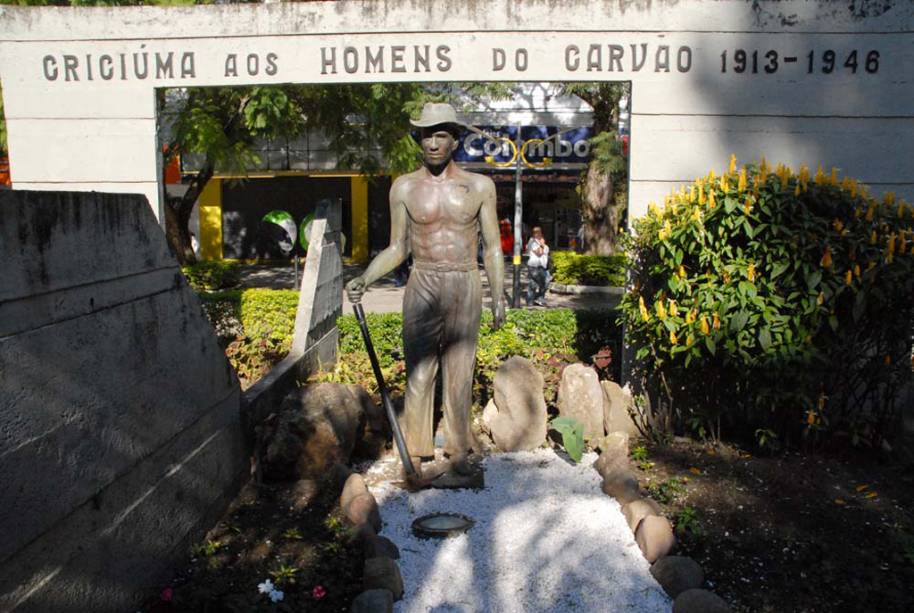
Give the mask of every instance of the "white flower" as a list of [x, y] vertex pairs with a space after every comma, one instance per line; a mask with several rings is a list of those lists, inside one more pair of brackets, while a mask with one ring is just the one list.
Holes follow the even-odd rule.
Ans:
[[284, 598], [284, 592], [280, 590], [275, 590], [270, 591], [269, 596], [272, 602], [275, 603], [282, 601]]
[[271, 580], [268, 579], [264, 582], [259, 584], [258, 587], [259, 593], [263, 594], [272, 593], [275, 589], [273, 584]]

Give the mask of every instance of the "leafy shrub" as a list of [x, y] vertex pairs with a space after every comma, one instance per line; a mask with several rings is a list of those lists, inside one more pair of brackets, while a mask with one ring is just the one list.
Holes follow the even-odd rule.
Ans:
[[288, 354], [292, 344], [298, 297], [298, 292], [291, 290], [278, 290], [262, 288], [254, 288], [199, 294], [204, 312], [223, 342], [227, 344], [226, 355], [241, 379], [244, 386], [257, 380], [275, 364]]
[[555, 283], [577, 285], [608, 286], [623, 286], [625, 279], [626, 258], [624, 254], [610, 256], [586, 255], [568, 251], [560, 251], [550, 254], [554, 268], [554, 277]]
[[678, 430], [686, 427], [720, 436], [722, 426], [749, 439], [758, 428], [775, 432], [786, 439], [801, 434], [811, 441], [828, 433], [848, 436], [851, 441], [876, 443], [891, 433], [899, 417], [895, 393], [910, 377], [910, 341], [914, 327], [914, 208], [888, 194], [879, 202], [857, 181], [819, 170], [813, 178], [804, 166], [797, 175], [781, 165], [773, 172], [765, 162], [736, 170], [734, 157], [728, 172], [719, 178], [713, 172], [668, 197], [662, 209], [651, 203], [648, 214], [635, 222], [636, 236], [629, 239], [633, 286], [621, 303], [622, 316], [648, 377], [659, 381], [667, 416], [676, 416]]
[[233, 261], [207, 261], [188, 266], [182, 266], [181, 270], [191, 287], [197, 291], [212, 291], [236, 286], [240, 281], [240, 263]]

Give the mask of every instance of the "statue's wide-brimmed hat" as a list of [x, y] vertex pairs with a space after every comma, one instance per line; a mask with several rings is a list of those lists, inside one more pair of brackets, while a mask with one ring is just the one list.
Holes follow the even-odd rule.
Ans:
[[418, 128], [426, 128], [440, 125], [449, 124], [455, 125], [461, 128], [468, 128], [465, 124], [459, 121], [457, 117], [456, 111], [452, 105], [445, 103], [426, 103], [423, 108], [419, 120], [410, 120], [411, 125]]
[[464, 123], [458, 120], [456, 111], [453, 106], [447, 103], [430, 103], [425, 104], [423, 108], [419, 119], [415, 120], [410, 120], [411, 125], [417, 128], [427, 128], [435, 126], [443, 126], [447, 125], [456, 127], [458, 132], [463, 130], [467, 130], [484, 136], [490, 139], [490, 137], [478, 128], [474, 126]]

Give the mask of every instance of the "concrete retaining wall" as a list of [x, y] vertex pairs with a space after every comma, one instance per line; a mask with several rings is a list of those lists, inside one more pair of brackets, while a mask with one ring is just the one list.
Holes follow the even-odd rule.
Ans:
[[191, 539], [199, 538], [233, 494], [249, 458], [241, 437], [239, 385], [194, 294], [185, 282], [145, 197], [90, 193], [2, 191], [0, 195], [0, 389], [0, 599], [0, 611], [134, 611], [140, 597], [170, 575]]

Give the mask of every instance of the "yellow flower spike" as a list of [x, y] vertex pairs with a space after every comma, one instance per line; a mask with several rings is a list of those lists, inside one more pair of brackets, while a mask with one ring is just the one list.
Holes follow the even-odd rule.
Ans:
[[845, 275], [845, 283], [848, 287], [852, 284], [853, 278], [853, 271], [849, 269], [848, 269]]
[[784, 168], [780, 174], [779, 172], [780, 184], [780, 188], [782, 191], [787, 189], [788, 184], [790, 175], [789, 173], [789, 169]]
[[820, 292], [817, 297], [817, 303], [818, 307], [823, 305], [825, 301], [825, 297], [824, 293], [820, 291]]
[[747, 169], [744, 167], [740, 169], [737, 190], [741, 192], [745, 191], [747, 186]]
[[861, 275], [861, 270], [859, 265], [855, 263], [853, 270], [854, 276], [858, 279]]
[[689, 324], [693, 323], [696, 319], [696, 313], [694, 310], [690, 310], [686, 315], [686, 316], [685, 320], [687, 324]]
[[690, 347], [694, 344], [695, 340], [693, 335], [689, 334], [687, 336], [686, 343], [688, 347]]
[[895, 200], [895, 196], [896, 196], [894, 192], [886, 192], [883, 197], [883, 202], [888, 206], [894, 205]]
[[723, 279], [724, 283], [730, 283], [731, 277], [729, 273], [730, 272], [724, 271], [723, 275]]
[[752, 204], [751, 197], [747, 196], [744, 203], [744, 211], [746, 215], [750, 214], [752, 210]]
[[729, 162], [728, 172], [733, 174], [736, 170], [737, 162], [737, 158], [735, 154], [736, 153], [732, 154], [731, 154]]
[[856, 180], [851, 180], [850, 191], [851, 198], [856, 198], [857, 195], [858, 185]]
[[822, 167], [820, 163], [817, 169], [814, 179], [814, 184], [819, 185], [825, 183], [825, 175]]
[[715, 180], [716, 176], [715, 172], [712, 168], [707, 176], [707, 180], [709, 184]]
[[713, 319], [712, 328], [715, 330], [719, 330], [721, 325], [721, 322], [718, 313], [715, 312], [713, 315]]
[[894, 254], [896, 245], [895, 244], [896, 237], [894, 233], [891, 233], [887, 240], [887, 254], [890, 256]]
[[686, 272], [684, 266], [685, 265], [679, 265], [677, 271], [677, 275], [681, 280], [686, 278]]
[[674, 317], [678, 317], [678, 308], [675, 300], [670, 299], [669, 303], [668, 312], [670, 316]]
[[703, 315], [700, 322], [700, 329], [703, 335], [708, 335], [710, 332], [710, 330], [708, 322], [707, 317]]
[[898, 253], [905, 254], [907, 250], [906, 233], [904, 230], [899, 233], [899, 243]]
[[873, 221], [876, 209], [876, 206], [874, 202], [871, 202], [867, 210], [865, 219], [868, 223]]
[[715, 197], [715, 193], [713, 189], [709, 190], [708, 200], [708, 204], [709, 208], [713, 208], [716, 206]]
[[797, 181], [795, 185], [794, 196], [799, 196], [801, 192], [801, 182]]
[[833, 262], [830, 247], [826, 246], [825, 251], [820, 261], [820, 264], [822, 267], [827, 269], [831, 267]]
[[666, 318], [667, 314], [666, 310], [661, 299], [655, 303], [655, 311], [658, 317], [662, 319]]
[[850, 178], [846, 176], [845, 176], [841, 182], [840, 187], [844, 190], [849, 190], [850, 188]]
[[837, 185], [838, 183], [838, 170], [836, 167], [832, 167], [831, 170], [829, 179], [829, 183], [833, 185]]
[[727, 192], [728, 190], [728, 176], [730, 175], [725, 174], [721, 176], [719, 182], [720, 187], [723, 192]]
[[698, 192], [697, 188], [694, 184], [691, 186], [690, 193], [690, 198], [689, 198], [692, 202], [696, 201], [698, 196], [697, 197]]
[[670, 331], [669, 338], [671, 344], [673, 345], [677, 345], [678, 343], [678, 339], [676, 334], [674, 331]]
[[843, 221], [837, 218], [835, 218], [832, 223], [833, 228], [838, 232], [839, 232], [843, 231], [844, 225]]
[[701, 209], [696, 207], [693, 210], [692, 216], [693, 220], [700, 223], [702, 219], [702, 216]]
[[749, 263], [748, 267], [747, 268], [747, 277], [749, 281], [754, 283], [755, 275], [756, 274], [755, 267], [754, 263]]
[[809, 179], [809, 169], [804, 163], [800, 168], [800, 172], [799, 176], [800, 182], [807, 183]]
[[648, 322], [650, 317], [644, 299], [642, 295], [639, 299], [639, 311], [641, 315], [643, 321]]
[[906, 207], [902, 204], [904, 203], [899, 203], [897, 207], [897, 217], [899, 220], [903, 219]]
[[701, 184], [698, 189], [698, 201], [701, 205], [705, 204], [705, 199], [704, 186], [705, 185]]
[[874, 245], [877, 243], [878, 239], [877, 233], [875, 229], [871, 231], [870, 240], [870, 244]]

